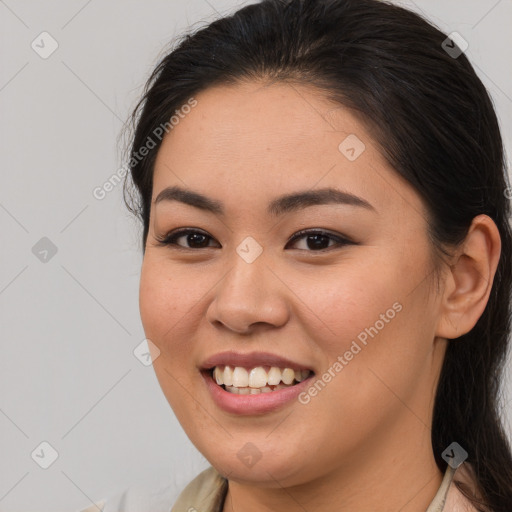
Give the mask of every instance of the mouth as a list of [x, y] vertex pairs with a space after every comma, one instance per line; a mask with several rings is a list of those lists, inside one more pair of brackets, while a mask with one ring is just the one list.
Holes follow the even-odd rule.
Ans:
[[299, 396], [310, 384], [315, 372], [303, 364], [269, 352], [259, 352], [243, 353], [232, 351], [226, 351], [212, 356], [202, 362], [199, 368], [209, 394], [213, 401], [219, 408], [228, 413], [238, 415], [259, 415], [273, 412], [297, 400]]
[[245, 395], [258, 395], [264, 393], [274, 393], [278, 391], [292, 387], [311, 377], [313, 374], [312, 370], [306, 369], [293, 369], [288, 367], [266, 366], [245, 367], [241, 366], [218, 365], [206, 370], [206, 371], [214, 382], [225, 391], [232, 394]]
[[205, 363], [201, 370], [201, 374], [211, 397], [216, 405], [225, 412], [239, 416], [260, 415], [274, 412], [297, 401], [300, 394], [306, 390], [315, 374], [313, 370], [301, 366], [288, 360], [268, 354], [258, 354], [244, 355], [229, 353], [216, 355]]

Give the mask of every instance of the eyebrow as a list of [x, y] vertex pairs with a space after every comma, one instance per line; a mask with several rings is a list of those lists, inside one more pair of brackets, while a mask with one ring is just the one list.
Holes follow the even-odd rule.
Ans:
[[[337, 204], [341, 204], [361, 207], [376, 212], [375, 208], [368, 202], [362, 198], [353, 194], [329, 187], [315, 190], [311, 190], [301, 191], [281, 196], [271, 201], [268, 206], [267, 211], [268, 214], [275, 217], [312, 206], [318, 205]], [[223, 204], [219, 201], [208, 197], [202, 194], [176, 186], [164, 188], [154, 200], [154, 205], [164, 201], [178, 201], [191, 206], [219, 215], [225, 215], [225, 210]]]

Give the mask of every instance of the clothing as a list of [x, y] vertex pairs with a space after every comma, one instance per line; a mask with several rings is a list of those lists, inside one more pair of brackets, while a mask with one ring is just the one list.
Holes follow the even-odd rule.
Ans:
[[[101, 501], [79, 512], [140, 512], [143, 508], [144, 512], [221, 512], [228, 487], [228, 482], [211, 466], [202, 472], [188, 484], [172, 507], [170, 498], [171, 490], [168, 486], [159, 492], [143, 494], [129, 489], [116, 499], [108, 502]], [[474, 490], [474, 481], [473, 470], [469, 464], [464, 463], [455, 470], [448, 465], [441, 484], [433, 500], [425, 512], [479, 512], [464, 496], [455, 484], [456, 480]]]

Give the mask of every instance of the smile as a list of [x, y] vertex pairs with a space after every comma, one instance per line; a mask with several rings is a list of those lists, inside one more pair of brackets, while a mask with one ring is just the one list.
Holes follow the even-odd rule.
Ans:
[[252, 368], [224, 365], [226, 366], [215, 366], [211, 371], [211, 375], [216, 384], [229, 393], [243, 395], [256, 395], [262, 393], [270, 393], [291, 387], [310, 377], [312, 372], [306, 369], [300, 370], [296, 370], [289, 368], [269, 367], [257, 366]]
[[215, 405], [225, 412], [239, 416], [258, 415], [270, 413], [298, 401], [298, 397], [310, 384], [315, 372], [303, 364], [275, 354], [262, 352], [242, 353], [231, 351], [227, 351], [211, 356], [201, 362], [199, 369], [209, 395]]

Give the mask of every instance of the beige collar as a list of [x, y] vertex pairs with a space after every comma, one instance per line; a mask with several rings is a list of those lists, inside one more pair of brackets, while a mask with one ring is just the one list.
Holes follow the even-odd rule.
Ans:
[[196, 478], [191, 481], [179, 496], [174, 506], [172, 507], [171, 512], [222, 512], [223, 504], [227, 493], [228, 485], [228, 481], [219, 474], [213, 467], [212, 466], [200, 473]]

